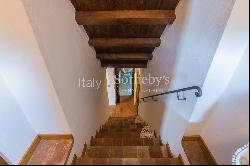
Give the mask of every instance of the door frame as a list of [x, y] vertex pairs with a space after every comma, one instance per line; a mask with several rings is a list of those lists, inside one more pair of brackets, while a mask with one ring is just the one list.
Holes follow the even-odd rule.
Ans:
[[[119, 80], [116, 79], [115, 81], [115, 85], [116, 99], [116, 104], [119, 104], [120, 102], [119, 86]], [[119, 69], [117, 68], [115, 68], [115, 78], [119, 78]]]

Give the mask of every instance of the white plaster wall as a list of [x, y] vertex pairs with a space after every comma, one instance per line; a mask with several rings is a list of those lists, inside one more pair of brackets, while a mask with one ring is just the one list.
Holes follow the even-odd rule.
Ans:
[[0, 142], [1, 146], [1, 153], [5, 155], [12, 164], [17, 164], [32, 142], [36, 134], [48, 133], [69, 133], [70, 131], [66, 120], [45, 64], [24, 8], [22, 2], [17, 0], [1, 0], [0, 4], [0, 57], [1, 93], [0, 111], [1, 113], [0, 119], [1, 127], [1, 138]]
[[203, 90], [204, 96], [198, 100], [191, 117], [190, 122], [196, 124], [202, 122], [206, 115], [208, 111], [217, 101], [224, 92], [233, 74], [241, 59], [244, 54], [246, 48], [249, 44], [249, 0], [238, 0], [235, 4], [227, 24], [227, 26], [224, 32], [218, 48], [206, 78], [205, 82], [203, 86]]
[[249, 1], [243, 0], [237, 0], [231, 14], [219, 46], [218, 48], [212, 64], [209, 70], [206, 80], [203, 86], [203, 92], [204, 96], [198, 100], [188, 126], [184, 135], [201, 135], [204, 139], [215, 158], [219, 164], [231, 164], [232, 157], [236, 150], [249, 142], [249, 36]]
[[31, 127], [31, 125], [27, 120], [20, 107], [20, 106], [14, 96], [10, 91], [7, 85], [3, 79], [0, 74], [0, 152], [1, 156], [2, 156], [10, 162], [9, 164], [18, 164], [23, 155], [28, 147], [29, 147], [36, 135], [36, 134], [35, 130]]
[[210, 114], [207, 118], [204, 124], [200, 134], [204, 139], [210, 150], [214, 156], [218, 164], [228, 165], [232, 165], [232, 157], [236, 150], [249, 142], [249, 47], [248, 47], [238, 66], [231, 79], [225, 91], [218, 101], [216, 102], [210, 110]]
[[[149, 62], [149, 68], [142, 71], [142, 75], [146, 75], [149, 73], [156, 76], [162, 76], [167, 75], [171, 76], [171, 82], [170, 87], [160, 86], [164, 89], [177, 89], [195, 85], [202, 87], [223, 33], [235, 1], [233, 0], [181, 0], [176, 10], [177, 18], [173, 25], [166, 29], [162, 36], [162, 43], [160, 47], [155, 50], [153, 60]], [[164, 142], [169, 142], [172, 150], [175, 155], [180, 153], [184, 155], [181, 145], [181, 140], [183, 136], [194, 107], [197, 100], [192, 91], [185, 94], [187, 101], [177, 101], [176, 95], [171, 95], [167, 97], [160, 98], [158, 102], [141, 103], [139, 108], [140, 114], [158, 130]], [[142, 84], [142, 89], [146, 89], [149, 87]], [[149, 95], [146, 93], [141, 93], [141, 97]]]
[[[88, 44], [88, 36], [82, 27], [78, 26], [75, 20], [75, 9], [69, 0], [23, 0], [24, 5], [30, 19], [34, 32], [47, 66], [64, 112], [74, 137], [75, 142], [69, 162], [71, 162], [72, 156], [75, 152], [79, 157], [83, 149], [84, 141], [89, 142], [90, 137], [94, 135], [96, 130], [100, 127], [108, 117], [108, 113], [106, 110], [108, 104], [107, 91], [105, 84], [105, 69], [101, 67], [100, 63], [95, 57], [95, 52]], [[93, 88], [79, 88], [78, 79], [83, 77], [86, 79], [92, 79], [101, 80], [102, 84], [101, 89], [97, 90]]]
[[0, 7], [0, 22], [1, 26], [0, 31], [0, 72], [11, 92], [15, 97], [19, 104], [21, 109], [32, 126], [37, 133], [61, 133], [70, 132], [61, 107], [58, 101], [55, 91], [45, 64], [35, 38], [27, 16], [21, 1], [11, 0], [2, 0]]

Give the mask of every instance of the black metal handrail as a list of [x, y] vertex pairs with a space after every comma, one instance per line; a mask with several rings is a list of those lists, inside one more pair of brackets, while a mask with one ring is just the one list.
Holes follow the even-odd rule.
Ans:
[[197, 90], [197, 92], [195, 92], [195, 96], [198, 97], [202, 97], [202, 89], [198, 86], [191, 86], [193, 87], [181, 88], [183, 89], [174, 90], [166, 92], [153, 95], [141, 98], [142, 101], [146, 101], [144, 100], [150, 98], [154, 99], [154, 97], [156, 97], [170, 94], [175, 93], [177, 93], [177, 98], [178, 100], [186, 100], [186, 98], [185, 97], [181, 99], [180, 99], [179, 94], [179, 92], [183, 92], [193, 90]]

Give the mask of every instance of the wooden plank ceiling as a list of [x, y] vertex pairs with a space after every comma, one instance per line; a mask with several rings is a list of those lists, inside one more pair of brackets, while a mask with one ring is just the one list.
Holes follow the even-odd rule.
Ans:
[[135, 68], [143, 68], [147, 67], [147, 62], [153, 58], [152, 53], [156, 47], [160, 46], [161, 42], [160, 38], [166, 26], [173, 23], [176, 17], [175, 14], [175, 9], [179, 2], [179, 0], [71, 0], [76, 10], [76, 20], [79, 25], [83, 25], [90, 39], [89, 44], [95, 48], [97, 58], [100, 60], [103, 67]]

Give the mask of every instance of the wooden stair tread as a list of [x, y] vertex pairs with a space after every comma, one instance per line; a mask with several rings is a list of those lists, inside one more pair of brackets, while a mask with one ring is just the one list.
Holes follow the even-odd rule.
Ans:
[[[175, 164], [171, 159], [167, 158], [81, 158], [80, 160], [79, 158], [76, 164], [77, 165], [99, 165], [97, 164], [106, 165], [142, 165], [171, 165], [171, 160], [173, 165], [174, 164]], [[178, 160], [177, 158], [176, 160]]]
[[87, 149], [85, 155], [86, 156], [92, 158], [166, 158], [170, 157], [170, 154], [167, 152], [169, 151], [166, 146], [160, 146], [156, 145], [158, 146], [93, 146], [87, 147]]
[[129, 122], [109, 122], [107, 123], [106, 123], [102, 126], [112, 126], [110, 127], [114, 126], [113, 127], [117, 126], [121, 127], [125, 127], [138, 126], [136, 127], [141, 126], [145, 126], [145, 123], [141, 123]]
[[205, 142], [202, 138], [201, 136], [184, 136], [182, 141], [182, 145], [185, 152], [189, 161], [192, 165], [217, 165], [217, 163], [211, 152], [209, 150]]
[[100, 133], [96, 134], [96, 138], [138, 138], [140, 137], [140, 133], [136, 132], [138, 133], [130, 133], [132, 132], [128, 133], [124, 133], [125, 132], [121, 133], [112, 133], [114, 134], [110, 133]]
[[91, 138], [90, 146], [85, 145], [82, 157], [77, 159], [76, 165], [126, 165], [130, 164], [135, 165], [184, 165], [180, 157], [174, 158], [168, 144], [163, 146], [162, 141], [158, 138], [146, 139], [140, 138], [140, 134], [142, 127], [146, 125], [146, 122], [135, 123], [135, 118], [109, 118], [105, 124], [101, 126], [100, 131], [96, 133], [96, 136]]
[[122, 139], [116, 138], [95, 138], [91, 140], [91, 146], [149, 146], [158, 145], [162, 145], [161, 141], [158, 139], [150, 139], [132, 138], [120, 138]]
[[127, 129], [121, 128], [114, 128], [110, 129], [101, 129], [100, 128], [99, 133], [103, 133], [108, 132], [106, 133], [115, 132], [113, 133], [120, 132], [141, 132], [142, 128], [133, 128], [135, 129], [131, 128], [125, 128]]
[[124, 130], [125, 131], [140, 130], [144, 127], [144, 125], [140, 125], [136, 126], [138, 125], [132, 126], [133, 125], [128, 126], [124, 126], [120, 125], [121, 126], [114, 125], [111, 125], [107, 126], [103, 126], [99, 129], [103, 131], [109, 130], [114, 131], [121, 129], [120, 130], [120, 131]]
[[49, 165], [61, 165], [66, 164], [67, 161], [71, 151], [73, 144], [73, 136], [70, 134], [61, 135], [47, 134], [40, 134], [35, 137], [35, 138], [33, 142], [27, 151], [24, 155], [19, 164], [22, 165], [38, 165], [42, 164]]
[[173, 165], [184, 165], [184, 163], [179, 159], [181, 158], [169, 158], [170, 164]]

